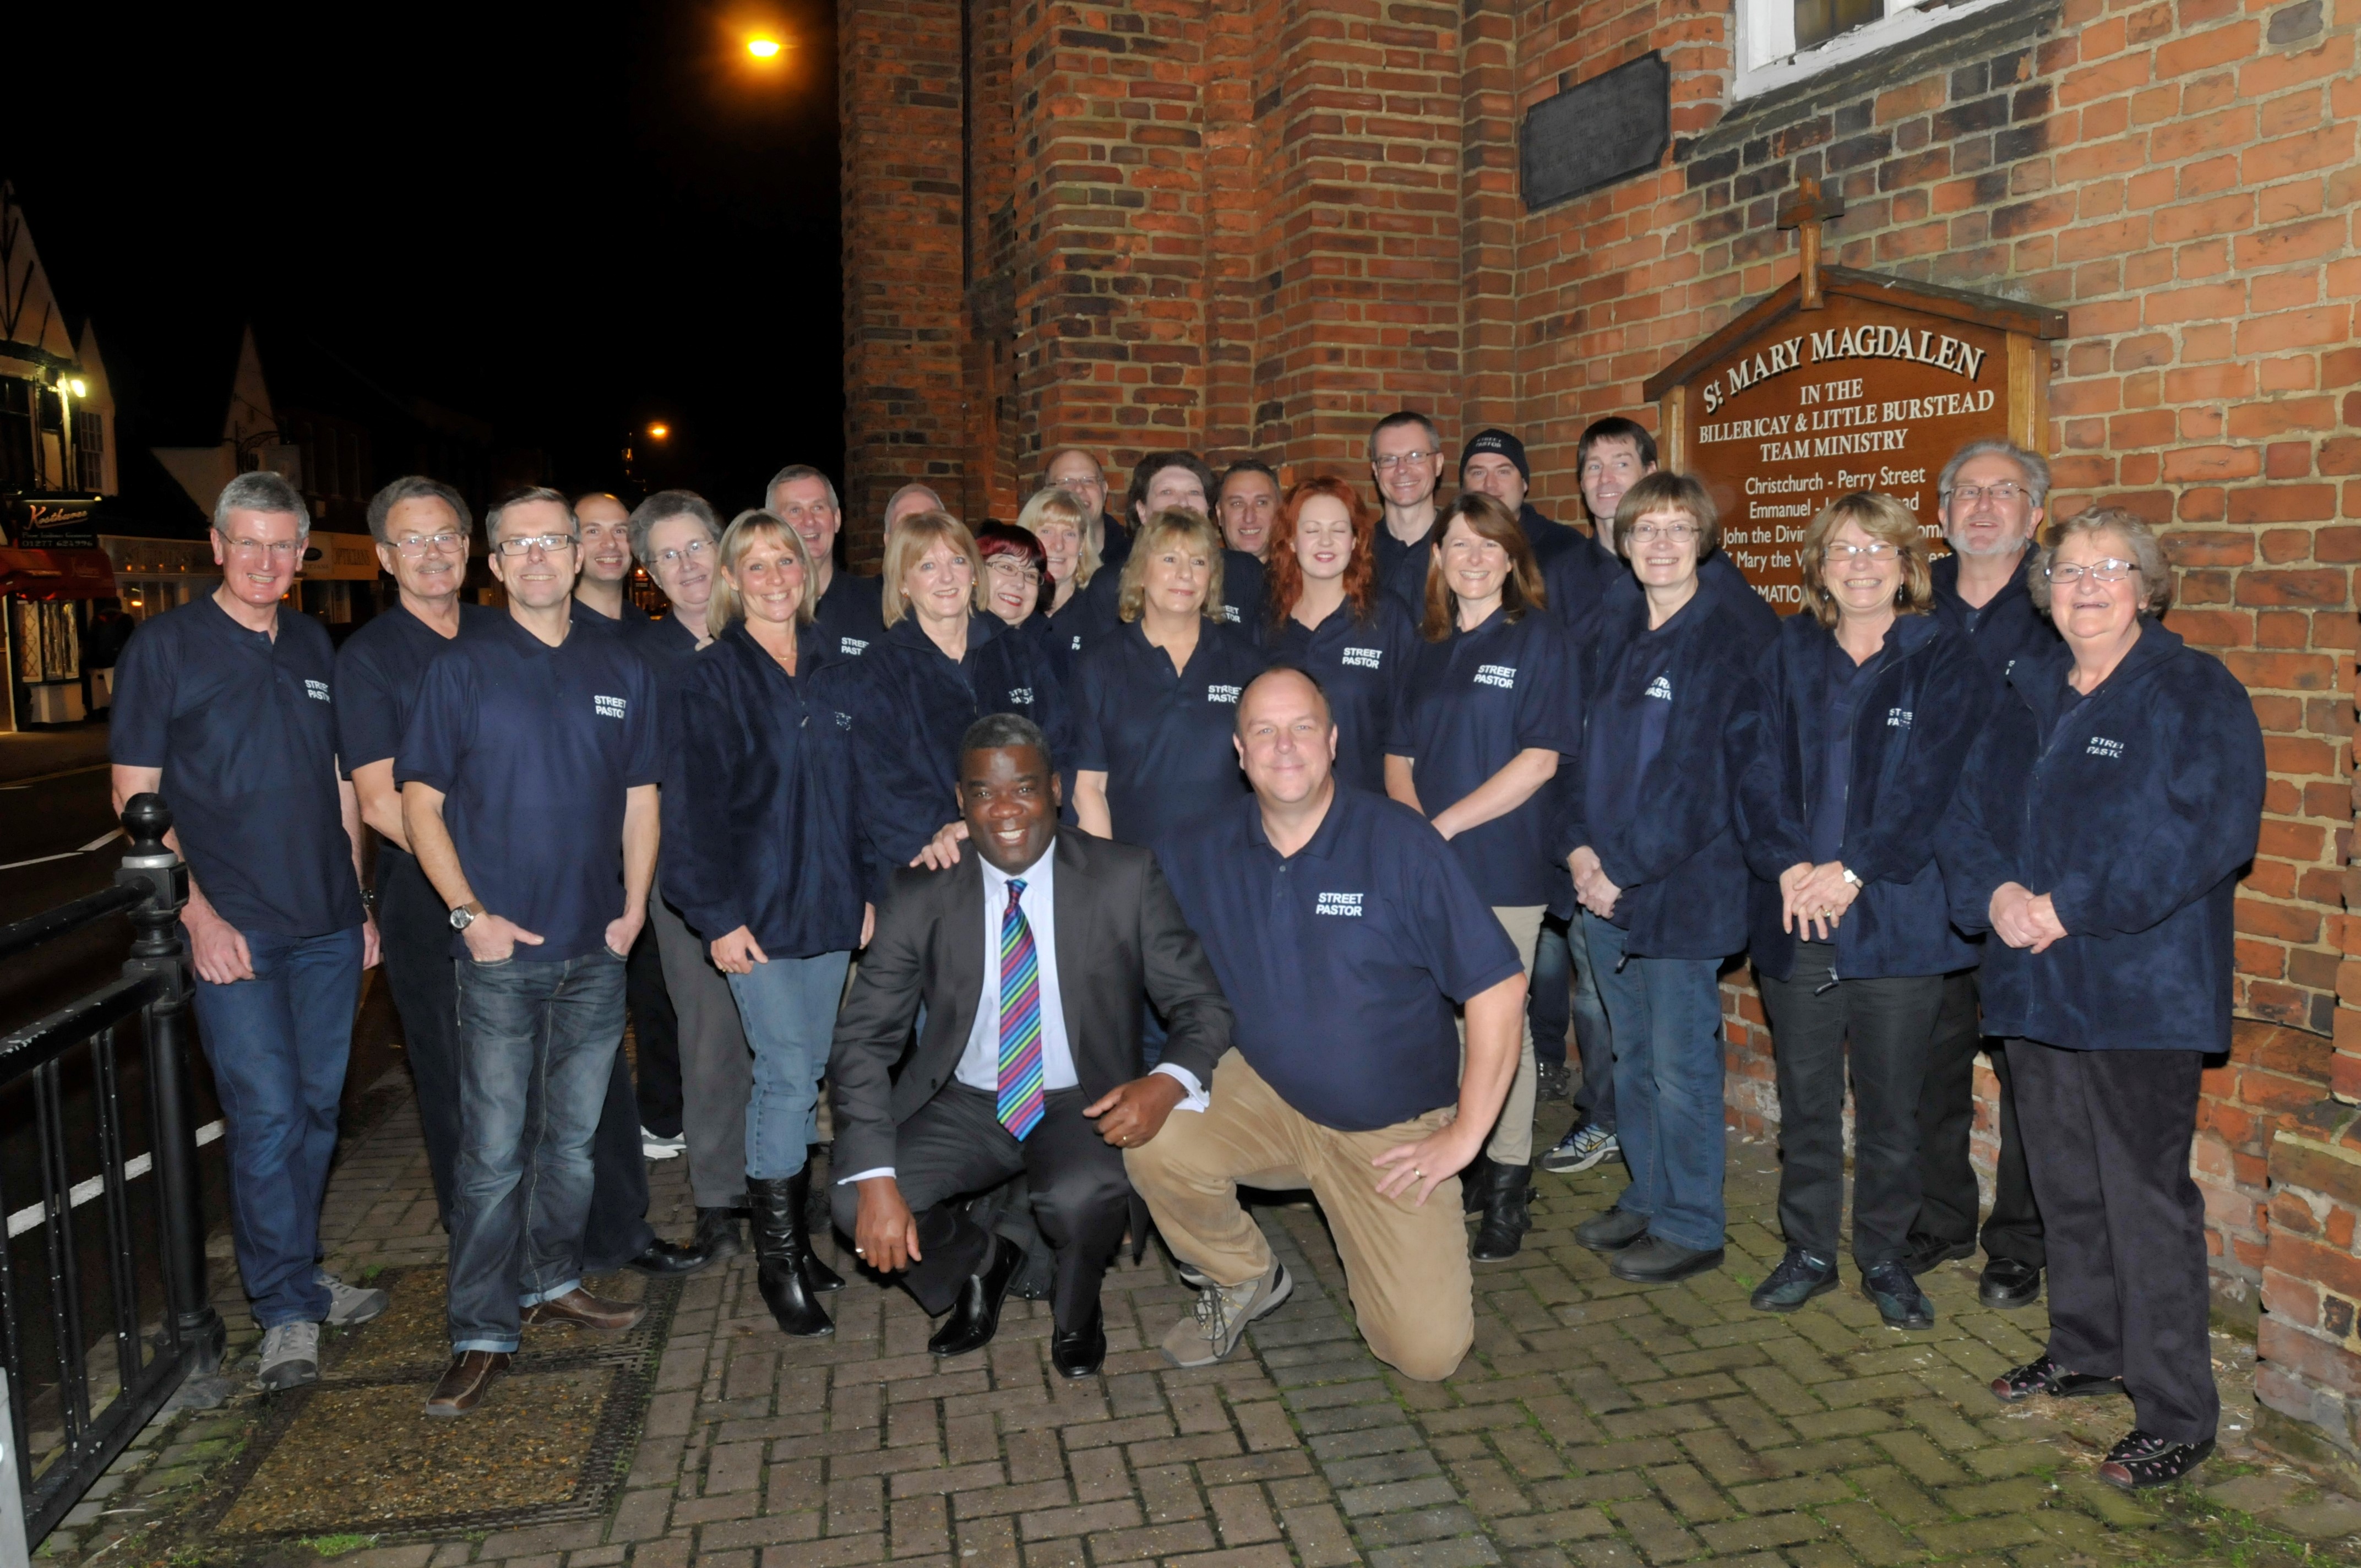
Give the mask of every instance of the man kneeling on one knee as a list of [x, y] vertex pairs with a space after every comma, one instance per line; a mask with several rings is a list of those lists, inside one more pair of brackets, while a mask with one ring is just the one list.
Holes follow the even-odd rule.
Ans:
[[[1070, 1378], [1094, 1375], [1106, 1352], [1099, 1289], [1133, 1208], [1123, 1154], [1156, 1137], [1174, 1107], [1197, 1095], [1230, 1041], [1231, 1013], [1149, 852], [1058, 827], [1058, 779], [1047, 740], [1030, 720], [1002, 713], [975, 721], [962, 740], [958, 788], [971, 850], [946, 870], [896, 870], [856, 981], [838, 1016], [829, 1065], [836, 1127], [833, 1218], [871, 1267], [895, 1274], [929, 1315], [950, 1314], [928, 1343], [938, 1355], [965, 1354], [989, 1343], [1023, 1252], [954, 1208], [952, 1202], [1027, 1173], [1036, 1220], [1057, 1256], [1051, 1363]], [[1170, 1034], [1156, 1071], [1142, 1077], [1143, 992], [1169, 1020]], [[915, 1053], [894, 1072], [922, 1001], [926, 1018]]]
[[[1175, 1254], [1208, 1279], [1197, 1305], [1164, 1339], [1165, 1354], [1180, 1366], [1205, 1365], [1230, 1354], [1247, 1323], [1285, 1299], [1292, 1282], [1236, 1198], [1237, 1186], [1312, 1190], [1334, 1232], [1361, 1332], [1378, 1357], [1411, 1378], [1438, 1381], [1455, 1369], [1473, 1342], [1472, 1281], [1457, 1176], [1485, 1144], [1518, 1068], [1525, 984], [1518, 951], [1442, 838], [1416, 813], [1378, 795], [1337, 785], [1331, 775], [1337, 733], [1323, 690], [1309, 674], [1280, 667], [1256, 679], [1239, 699], [1236, 746], [1253, 796], [1170, 836], [1158, 855], [1235, 1011], [1235, 1047], [1214, 1067], [1208, 1108], [1174, 1113], [1153, 1142], [1124, 1150], [1130, 1175]], [[1465, 1067], [1455, 1021], [1454, 1001], [1466, 1010]]]

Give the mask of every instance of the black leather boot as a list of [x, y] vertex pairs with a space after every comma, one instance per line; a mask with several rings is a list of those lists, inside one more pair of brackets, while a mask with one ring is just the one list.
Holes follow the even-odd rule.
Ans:
[[747, 1179], [753, 1241], [758, 1262], [758, 1288], [782, 1331], [794, 1337], [816, 1337], [833, 1334], [834, 1325], [805, 1281], [801, 1266], [809, 1250], [801, 1195], [808, 1188], [808, 1173], [787, 1179]]
[[799, 1265], [806, 1288], [815, 1294], [842, 1290], [845, 1282], [816, 1252], [809, 1244], [808, 1227], [810, 1212], [811, 1159], [807, 1152], [807, 1163], [802, 1171], [789, 1180], [798, 1215], [804, 1217], [806, 1227]]
[[1514, 1256], [1521, 1250], [1521, 1237], [1531, 1226], [1529, 1166], [1511, 1166], [1488, 1162], [1490, 1178], [1470, 1256], [1478, 1261], [1499, 1261]]
[[728, 1207], [699, 1207], [697, 1211], [697, 1229], [693, 1246], [716, 1261], [741, 1255], [742, 1248], [735, 1209]]
[[1499, 1169], [1485, 1153], [1480, 1152], [1460, 1173], [1464, 1213], [1473, 1215], [1482, 1213], [1487, 1207], [1494, 1179], [1499, 1173]]

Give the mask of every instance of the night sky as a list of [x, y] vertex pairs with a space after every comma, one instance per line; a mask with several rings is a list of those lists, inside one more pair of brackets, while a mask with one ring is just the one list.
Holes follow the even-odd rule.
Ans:
[[[625, 432], [660, 419], [675, 429], [675, 449], [641, 484], [681, 482], [706, 491], [728, 517], [784, 462], [803, 460], [840, 472], [842, 439], [833, 5], [823, 0], [530, 7], [491, 0], [478, 5], [176, 8], [45, 5], [16, 8], [10, 123], [0, 134], [0, 176], [13, 181], [50, 278], [72, 317], [95, 319], [103, 347], [164, 356], [248, 317], [310, 338], [378, 383], [492, 422], [505, 444], [545, 449], [566, 488], [617, 488]], [[755, 30], [793, 41], [781, 64], [757, 66], [744, 48]], [[42, 61], [59, 66], [53, 105], [43, 83]]]

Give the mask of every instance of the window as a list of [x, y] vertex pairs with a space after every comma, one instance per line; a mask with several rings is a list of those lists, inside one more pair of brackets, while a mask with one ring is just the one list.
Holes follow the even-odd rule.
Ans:
[[1743, 100], [1808, 78], [1830, 67], [1912, 38], [1970, 14], [2000, 4], [2001, 0], [1734, 0], [1740, 68], [1732, 86], [1732, 98]]
[[99, 492], [104, 489], [104, 416], [85, 405], [77, 409], [74, 421], [78, 488], [85, 491]]
[[0, 491], [21, 491], [33, 488], [33, 460], [36, 448], [33, 423], [33, 385], [21, 379], [0, 378]]

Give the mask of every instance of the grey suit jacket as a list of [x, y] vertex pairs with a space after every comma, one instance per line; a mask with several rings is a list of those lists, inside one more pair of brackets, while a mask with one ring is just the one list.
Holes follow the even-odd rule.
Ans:
[[[829, 1069], [836, 1138], [831, 1168], [845, 1174], [895, 1164], [895, 1129], [950, 1082], [972, 1033], [983, 986], [984, 933], [981, 861], [972, 844], [950, 871], [896, 870], [856, 979], [838, 1015]], [[1189, 928], [1149, 850], [1060, 828], [1054, 845], [1058, 975], [1064, 1019], [1081, 1089], [1089, 1101], [1141, 1074], [1142, 997], [1152, 1000], [1170, 1028], [1161, 1058], [1210, 1084], [1214, 1063], [1229, 1047], [1233, 1016], [1196, 935]], [[922, 1002], [927, 1022], [917, 1047], [895, 1071]]]

